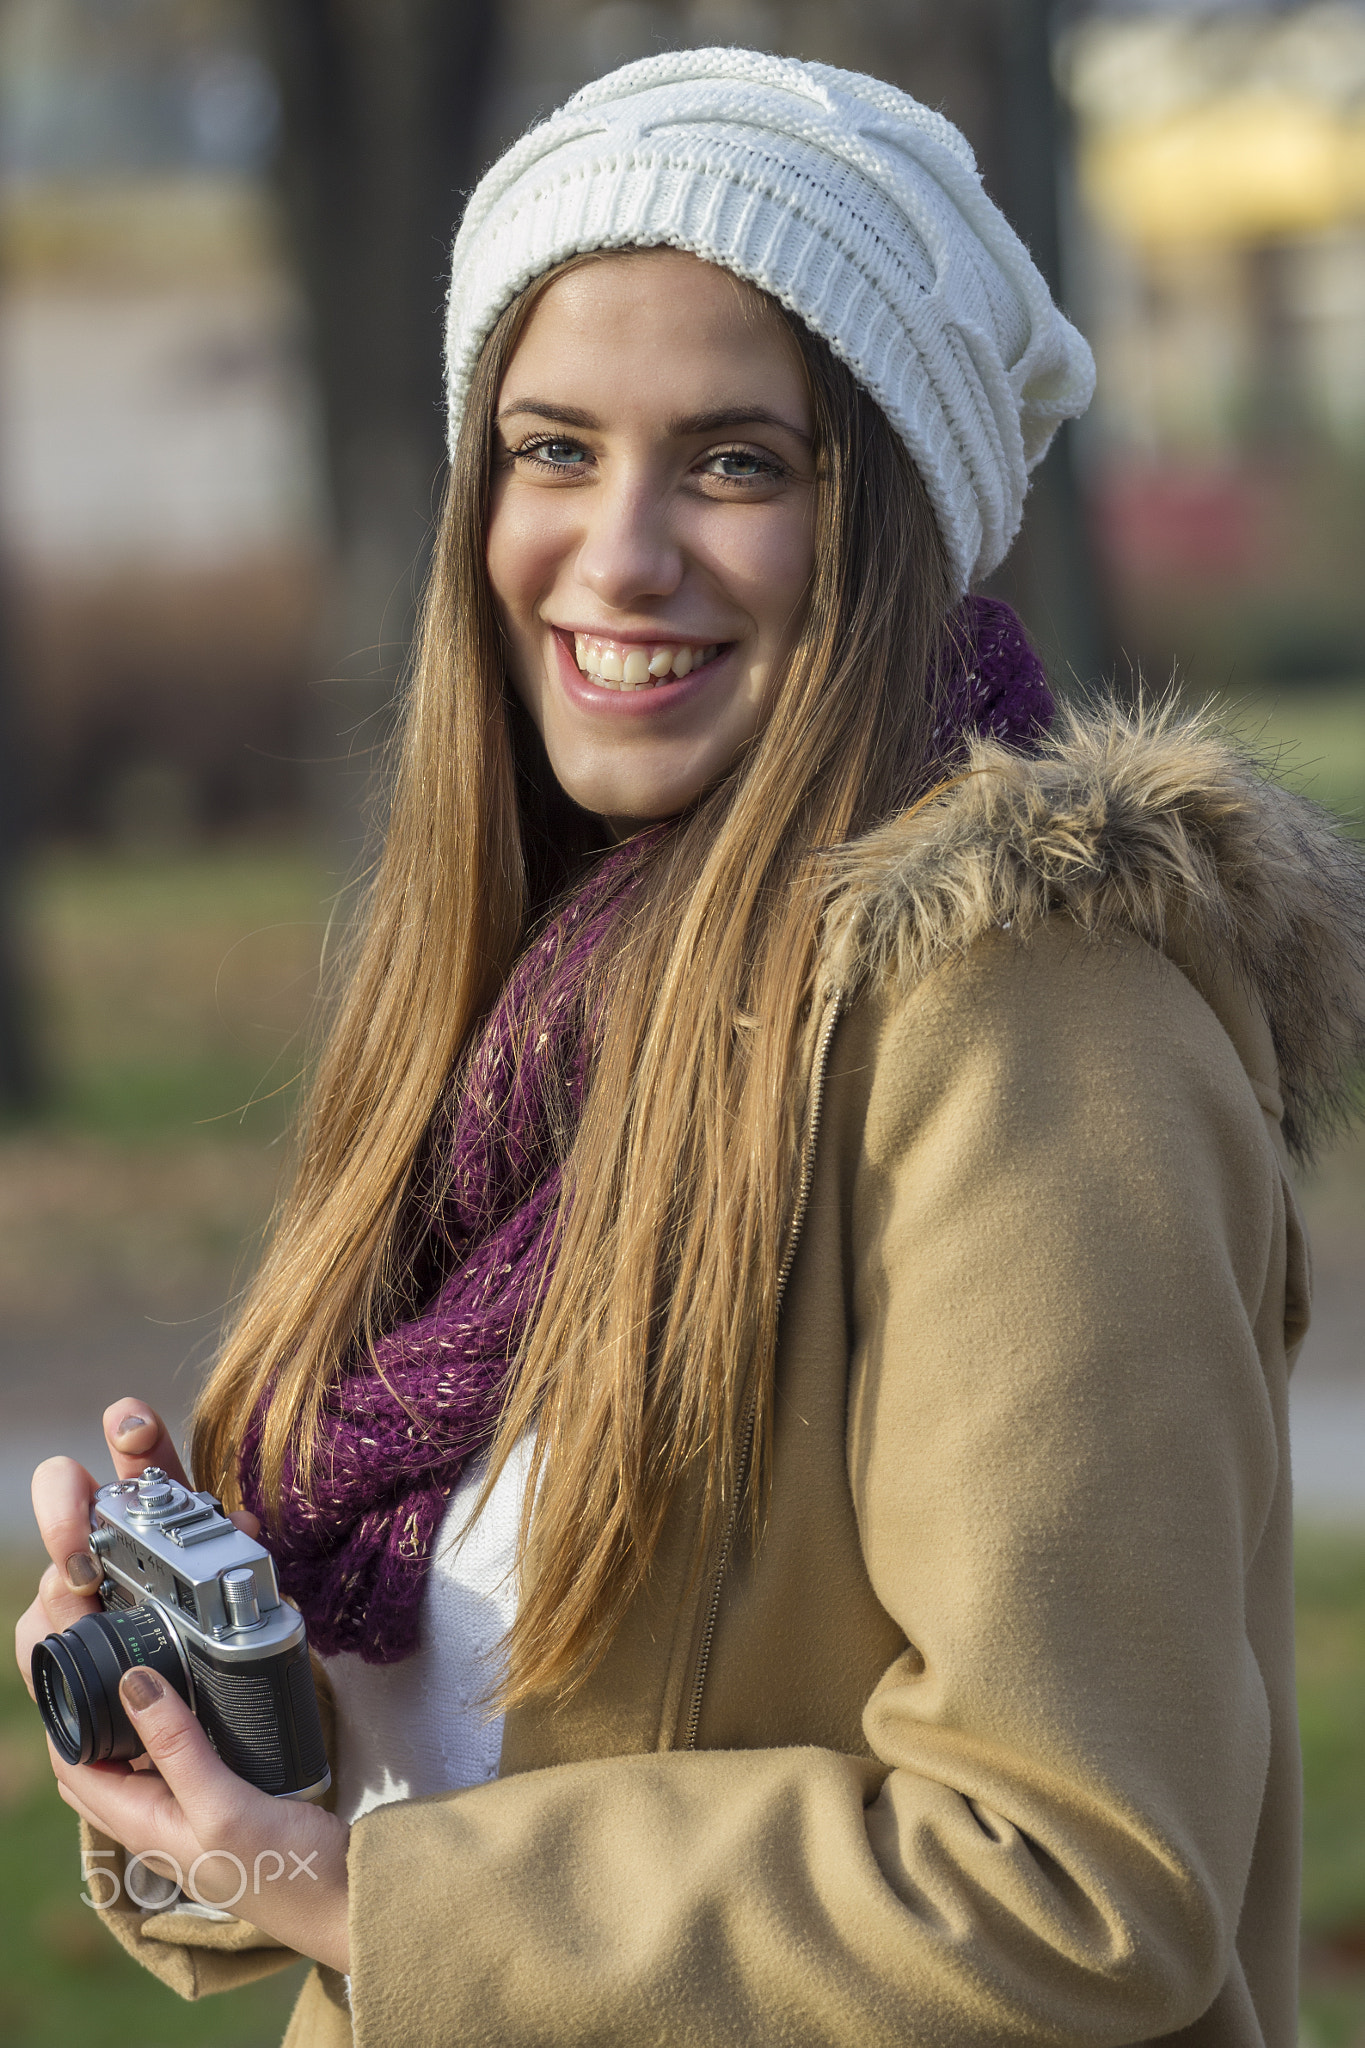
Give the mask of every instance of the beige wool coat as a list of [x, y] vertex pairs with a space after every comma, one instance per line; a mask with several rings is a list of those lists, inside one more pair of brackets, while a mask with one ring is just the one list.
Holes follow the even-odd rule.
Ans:
[[[827, 920], [826, 996], [812, 1040], [811, 1141], [779, 1340], [773, 1494], [763, 1541], [697, 1560], [695, 1500], [677, 1501], [651, 1581], [599, 1669], [569, 1705], [510, 1714], [496, 1783], [371, 1811], [351, 1834], [351, 1985], [315, 1970], [294, 2013], [289, 2048], [455, 2048], [455, 2044], [896, 2048], [1098, 2047], [1174, 2037], [1196, 2048], [1291, 2048], [1296, 2036], [1299, 1774], [1293, 1688], [1287, 1375], [1308, 1318], [1308, 1259], [1287, 1166], [1339, 1107], [1365, 1016], [1365, 877], [1359, 851], [1200, 724], [1100, 713], [1073, 720], [1037, 760], [981, 742], [959, 787], [850, 850]], [[190, 1997], [288, 1961], [252, 1930], [124, 1909], [106, 1916], [133, 1953]]]

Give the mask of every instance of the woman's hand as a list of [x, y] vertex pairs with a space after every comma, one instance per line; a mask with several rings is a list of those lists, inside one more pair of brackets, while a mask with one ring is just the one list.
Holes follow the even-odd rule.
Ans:
[[[112, 1762], [71, 1767], [48, 1745], [62, 1798], [99, 1830], [184, 1883], [186, 1891], [206, 1905], [221, 1905], [304, 1954], [344, 1972], [348, 1966], [346, 1855], [348, 1829], [335, 1817], [305, 1803], [272, 1799], [233, 1774], [218, 1758], [188, 1707], [153, 1674], [141, 1669], [125, 1675], [120, 1695], [147, 1753], [130, 1765]], [[33, 1481], [33, 1508], [51, 1563], [42, 1576], [37, 1597], [16, 1626], [16, 1657], [30, 1693], [32, 1648], [48, 1633], [68, 1628], [83, 1615], [97, 1611], [101, 1567], [89, 1553], [90, 1507], [99, 1482], [74, 1460], [56, 1456], [37, 1467]], [[106, 1410], [103, 1421], [117, 1479], [136, 1477], [150, 1463], [188, 1485], [174, 1442], [151, 1406], [127, 1397]], [[256, 1518], [241, 1512], [231, 1517], [247, 1534], [259, 1533]]]
[[149, 1868], [169, 1872], [199, 1903], [224, 1907], [301, 1953], [344, 1974], [349, 1970], [347, 1862], [348, 1828], [335, 1816], [307, 1803], [272, 1798], [229, 1771], [213, 1750], [197, 1720], [172, 1688], [143, 1666], [124, 1674], [119, 1692], [154, 1769], [141, 1771], [114, 1762], [70, 1767], [50, 1748], [62, 1798], [93, 1826], [142, 1856]]

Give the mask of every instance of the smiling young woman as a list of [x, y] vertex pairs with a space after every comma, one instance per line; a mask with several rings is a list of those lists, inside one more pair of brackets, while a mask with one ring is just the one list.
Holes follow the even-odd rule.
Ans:
[[[292, 1193], [197, 1411], [194, 1471], [265, 1531], [317, 1651], [331, 1706], [335, 1812], [273, 1802], [231, 1776], [177, 1697], [135, 1672], [123, 1694], [156, 1770], [56, 1765], [63, 1792], [120, 1883], [125, 1848], [198, 1869], [306, 1865], [310, 1882], [198, 1891], [232, 1913], [122, 1899], [106, 1918], [131, 1951], [189, 1995], [315, 1957], [288, 2039], [294, 2048], [459, 2043], [1127, 2044], [1173, 2035], [1200, 2048], [1290, 2048], [1295, 2036], [1296, 1826], [1286, 1375], [1307, 1316], [1304, 1244], [1286, 1166], [1341, 1109], [1365, 1040], [1365, 889], [1359, 853], [1200, 723], [1101, 707], [1061, 722], [1013, 614], [970, 592], [1016, 533], [1030, 466], [1090, 395], [1091, 363], [946, 122], [876, 80], [741, 51], [674, 52], [599, 80], [516, 146], [474, 193], [455, 245], [448, 350], [452, 474], [393, 768], [387, 839], [318, 1062]], [[19, 1648], [89, 1607], [89, 1473], [55, 1458], [34, 1479], [52, 1562]], [[155, 1416], [124, 1400], [105, 1417], [118, 1476], [176, 1457]]]
[[[677, 814], [736, 762], [763, 724], [811, 587], [815, 547], [815, 478], [812, 403], [801, 354], [787, 323], [752, 287], [684, 252], [653, 250], [596, 259], [561, 273], [540, 293], [517, 341], [497, 401], [498, 444], [487, 543], [488, 572], [508, 642], [511, 682], [542, 738], [555, 779], [576, 803], [623, 831]], [[625, 317], [603, 323], [604, 293]]]

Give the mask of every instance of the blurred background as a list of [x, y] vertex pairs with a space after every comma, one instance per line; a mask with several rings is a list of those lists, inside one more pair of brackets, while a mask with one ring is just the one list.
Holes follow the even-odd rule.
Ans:
[[[364, 841], [364, 788], [402, 662], [442, 475], [440, 319], [445, 253], [463, 196], [499, 149], [588, 78], [658, 48], [735, 42], [875, 72], [945, 110], [972, 139], [990, 186], [1096, 348], [1100, 390], [1090, 417], [1060, 440], [1037, 478], [1023, 538], [997, 584], [1022, 610], [1062, 689], [1164, 687], [1218, 704], [1276, 771], [1364, 829], [1365, 751], [1365, 5], [1045, 5], [1042, 0], [386, 0], [0, 0], [0, 1399], [0, 1567], [8, 1612], [29, 1600], [35, 1557], [26, 1482], [36, 1459], [60, 1449], [99, 1463], [99, 1409], [120, 1392], [143, 1393], [180, 1423], [271, 1206], [326, 925], [344, 909]], [[1303, 2048], [1365, 2044], [1365, 1146], [1342, 1144], [1302, 1188], [1315, 1236], [1319, 1307], [1293, 1397], [1301, 1541], [1300, 1646], [1308, 1799]], [[0, 1683], [0, 2038], [12, 2045], [276, 2042], [296, 1979], [186, 2008], [128, 1964], [80, 1901], [73, 1831], [49, 1784], [33, 1710], [14, 1675]]]

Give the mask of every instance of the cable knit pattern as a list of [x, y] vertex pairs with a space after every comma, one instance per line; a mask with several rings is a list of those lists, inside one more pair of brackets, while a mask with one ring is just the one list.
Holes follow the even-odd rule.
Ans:
[[999, 564], [1018, 530], [1028, 478], [1062, 420], [1084, 411], [1094, 387], [1090, 348], [1053, 304], [1045, 280], [983, 186], [966, 139], [945, 119], [888, 84], [830, 66], [735, 49], [671, 51], [624, 67], [583, 89], [495, 163], [470, 198], [454, 247], [447, 330], [449, 433], [453, 451], [474, 363], [500, 311], [533, 279], [572, 254], [628, 246], [672, 246], [726, 268], [771, 294], [825, 340], [887, 413], [926, 482], [961, 590]]
[[[289, 1465], [276, 1511], [268, 1515], [259, 1475], [260, 1416], [246, 1439], [241, 1466], [244, 1503], [268, 1522], [282, 1587], [304, 1612], [314, 1647], [326, 1655], [352, 1650], [371, 1663], [393, 1663], [417, 1649], [421, 1600], [433, 1544], [451, 1491], [494, 1431], [508, 1372], [548, 1277], [564, 1160], [590, 1079], [592, 1035], [584, 1011], [584, 989], [591, 958], [626, 898], [660, 827], [609, 855], [517, 964], [465, 1070], [450, 1141], [451, 1176], [438, 1226], [449, 1240], [451, 1275], [424, 1311], [379, 1341], [373, 1364], [344, 1372], [329, 1390], [314, 1472], [306, 1494]], [[941, 757], [951, 759], [974, 732], [1027, 748], [1042, 737], [1054, 709], [1039, 662], [1008, 605], [974, 596], [962, 602], [935, 692], [944, 709], [935, 737]]]

